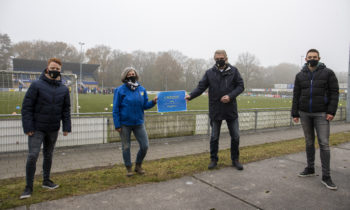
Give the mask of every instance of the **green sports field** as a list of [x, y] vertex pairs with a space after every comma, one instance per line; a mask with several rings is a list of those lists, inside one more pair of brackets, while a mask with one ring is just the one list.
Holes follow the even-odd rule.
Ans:
[[[106, 95], [94, 94], [79, 94], [79, 99], [80, 113], [99, 112], [112, 112], [113, 94]], [[291, 106], [292, 99], [288, 98], [273, 98], [261, 97], [243, 96], [239, 96], [237, 99], [239, 109], [264, 108], [290, 108]], [[16, 92], [0, 92], [0, 114], [11, 114], [15, 112], [20, 114], [24, 93]], [[208, 96], [202, 95], [188, 103], [188, 110], [208, 110]], [[339, 106], [346, 107], [346, 101], [340, 99]], [[155, 97], [155, 95], [149, 95], [150, 100]], [[157, 111], [156, 106], [149, 111]]]

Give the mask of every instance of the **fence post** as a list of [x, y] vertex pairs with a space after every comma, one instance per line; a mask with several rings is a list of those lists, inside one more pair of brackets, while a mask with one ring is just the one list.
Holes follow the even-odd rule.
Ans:
[[209, 111], [208, 113], [208, 117], [207, 130], [207, 134], [209, 137], [210, 133], [210, 122]]
[[342, 108], [344, 107], [340, 107], [340, 122], [342, 119], [343, 109]]
[[257, 110], [253, 111], [255, 112], [255, 132], [257, 130], [258, 118], [258, 111]]
[[[105, 117], [103, 114], [103, 132], [102, 130], [103, 134], [103, 144], [105, 144]], [[108, 127], [108, 126], [107, 125], [107, 127]]]

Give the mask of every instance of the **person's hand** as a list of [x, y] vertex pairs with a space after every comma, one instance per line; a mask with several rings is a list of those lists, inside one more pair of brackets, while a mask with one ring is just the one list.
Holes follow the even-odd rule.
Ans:
[[293, 117], [293, 121], [296, 123], [300, 122], [299, 121], [299, 117], [295, 117], [294, 119]]
[[190, 101], [191, 98], [190, 95], [186, 94], [185, 99], [187, 102]]
[[116, 128], [115, 130], [120, 133], [122, 129], [120, 128]]
[[67, 130], [66, 132], [65, 130], [63, 133], [63, 136], [67, 136], [68, 134]]
[[227, 103], [230, 102], [230, 97], [228, 95], [226, 95], [224, 96], [219, 100], [223, 103]]
[[157, 98], [158, 100], [157, 96], [152, 100], [154, 104], [157, 104]]
[[332, 121], [334, 118], [334, 116], [330, 114], [327, 114], [326, 117], [327, 122], [328, 121]]
[[26, 133], [26, 135], [31, 136], [35, 135], [34, 134], [34, 131], [29, 131], [31, 132]]

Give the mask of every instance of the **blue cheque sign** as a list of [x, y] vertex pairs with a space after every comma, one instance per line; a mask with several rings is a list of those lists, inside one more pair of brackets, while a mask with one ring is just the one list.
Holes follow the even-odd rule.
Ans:
[[157, 102], [158, 112], [170, 112], [183, 111], [187, 111], [187, 104], [185, 98], [185, 91], [169, 91], [165, 92], [162, 92], [158, 93], [158, 98]]

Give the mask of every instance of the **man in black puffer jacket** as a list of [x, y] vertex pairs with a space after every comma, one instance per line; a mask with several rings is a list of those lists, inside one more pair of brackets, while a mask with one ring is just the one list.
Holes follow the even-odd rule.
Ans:
[[212, 128], [210, 143], [210, 155], [211, 161], [207, 169], [212, 169], [217, 166], [218, 156], [217, 157], [220, 132], [222, 121], [226, 120], [231, 138], [231, 154], [232, 166], [239, 170], [243, 170], [243, 167], [239, 161], [239, 130], [238, 115], [236, 97], [244, 91], [244, 83], [237, 68], [229, 64], [226, 52], [223, 50], [217, 50], [214, 55], [214, 59], [216, 63], [213, 67], [207, 70], [205, 74], [195, 90], [192, 91], [190, 95], [186, 95], [185, 99], [191, 100], [200, 95], [209, 87], [209, 110], [210, 124]]
[[36, 162], [39, 155], [41, 144], [43, 144], [43, 183], [42, 187], [50, 189], [56, 189], [58, 186], [50, 180], [50, 174], [54, 147], [57, 140], [61, 120], [62, 120], [63, 130], [63, 135], [66, 137], [71, 130], [70, 102], [69, 89], [62, 84], [60, 73], [62, 64], [60, 60], [56, 58], [49, 59], [47, 69], [44, 70], [39, 79], [31, 84], [24, 98], [22, 108], [22, 121], [24, 133], [28, 136], [28, 147], [29, 149], [26, 166], [26, 187], [20, 198], [22, 199], [30, 197], [33, 191], [33, 184], [36, 167]]
[[332, 181], [330, 174], [330, 151], [329, 146], [330, 122], [335, 116], [337, 109], [339, 97], [339, 90], [338, 81], [333, 71], [320, 62], [319, 52], [315, 49], [310, 49], [305, 56], [306, 63], [301, 71], [296, 75], [293, 94], [292, 115], [294, 122], [298, 123], [300, 118], [306, 141], [307, 167], [298, 175], [301, 177], [314, 176], [315, 174], [314, 164], [315, 156], [315, 131], [316, 129], [320, 150], [320, 155], [322, 166], [322, 182], [328, 189], [336, 190], [337, 186]]

